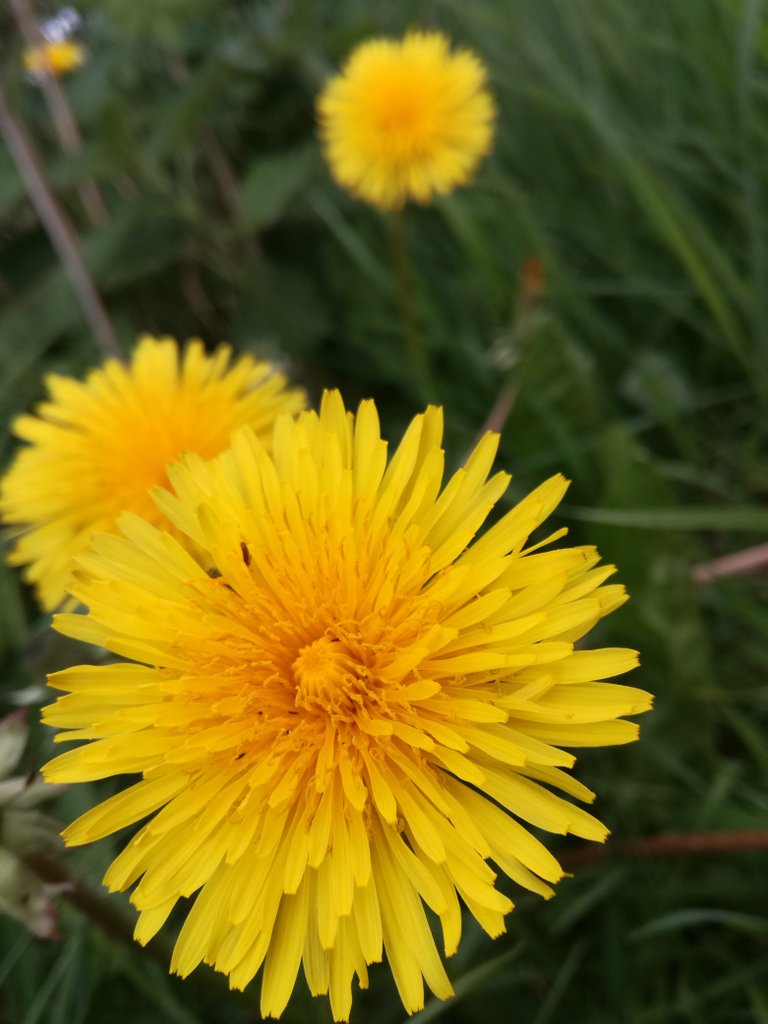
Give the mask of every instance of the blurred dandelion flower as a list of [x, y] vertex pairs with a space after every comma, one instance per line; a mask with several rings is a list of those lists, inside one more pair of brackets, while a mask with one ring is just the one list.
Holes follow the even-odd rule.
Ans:
[[24, 51], [22, 58], [23, 65], [30, 78], [34, 81], [39, 80], [44, 74], [49, 74], [59, 77], [79, 68], [84, 64], [86, 56], [86, 50], [83, 44], [74, 40], [60, 40], [62, 41], [46, 42]]
[[408, 198], [428, 204], [435, 194], [444, 194], [467, 182], [481, 159], [490, 149], [493, 131], [494, 104], [486, 88], [486, 70], [478, 58], [467, 50], [450, 51], [449, 40], [440, 33], [412, 31], [401, 42], [380, 37], [363, 43], [352, 53], [341, 73], [330, 80], [317, 102], [321, 138], [330, 168], [337, 182], [370, 203], [384, 209], [399, 209]]
[[411, 1013], [423, 1006], [423, 979], [441, 999], [452, 993], [423, 905], [439, 917], [445, 956], [455, 953], [462, 930], [459, 896], [489, 935], [499, 935], [513, 903], [495, 888], [492, 862], [522, 886], [549, 897], [562, 869], [526, 825], [603, 841], [607, 830], [594, 817], [547, 788], [590, 802], [594, 794], [566, 773], [575, 758], [561, 748], [630, 742], [638, 726], [619, 717], [648, 709], [648, 693], [601, 681], [634, 668], [637, 654], [627, 649], [575, 650], [573, 644], [626, 597], [592, 547], [544, 551], [526, 540], [556, 507], [567, 486], [559, 475], [543, 484], [473, 542], [474, 536], [509, 484], [508, 474], [489, 475], [499, 438], [489, 433], [443, 489], [442, 412], [434, 407], [414, 419], [389, 464], [373, 402], [363, 402], [355, 418], [331, 392], [316, 412], [277, 420], [271, 455], [248, 428], [235, 433], [231, 449], [210, 463], [189, 455], [169, 470], [175, 493], [155, 491], [159, 508], [219, 567], [216, 579], [174, 539], [133, 514], [121, 518], [122, 537], [98, 536], [80, 562], [73, 593], [90, 608], [88, 616], [59, 614], [56, 627], [65, 634], [102, 645], [133, 662], [70, 668], [49, 679], [65, 695], [44, 711], [45, 722], [65, 730], [57, 739], [91, 741], [53, 759], [44, 770], [49, 782], [82, 781], [133, 772], [144, 778], [78, 818], [63, 834], [67, 844], [89, 843], [152, 815], [108, 869], [105, 884], [121, 891], [140, 879], [131, 899], [140, 912], [135, 937], [144, 944], [159, 930], [179, 898], [199, 892], [176, 943], [171, 969], [186, 976], [203, 960], [244, 988], [263, 965], [261, 1012], [278, 1017], [289, 1000], [301, 962], [312, 994], [329, 994], [334, 1019], [348, 1020], [353, 975], [367, 985], [367, 966], [386, 955], [405, 1008]]
[[0, 485], [0, 515], [18, 536], [8, 557], [11, 564], [26, 566], [25, 578], [35, 586], [41, 605], [50, 611], [63, 601], [73, 557], [86, 546], [92, 532], [112, 530], [117, 514], [130, 509], [157, 523], [163, 519], [148, 494], [149, 487], [167, 482], [166, 466], [188, 450], [209, 458], [226, 449], [232, 430], [247, 423], [267, 441], [278, 413], [295, 412], [304, 406], [303, 392], [286, 389], [286, 378], [269, 364], [244, 355], [232, 364], [230, 347], [222, 345], [209, 357], [198, 340], [191, 341], [182, 356], [173, 338], [141, 337], [128, 367], [112, 359], [81, 381], [56, 374], [46, 378], [49, 397], [33, 414], [16, 418], [13, 432], [28, 444], [20, 450]]

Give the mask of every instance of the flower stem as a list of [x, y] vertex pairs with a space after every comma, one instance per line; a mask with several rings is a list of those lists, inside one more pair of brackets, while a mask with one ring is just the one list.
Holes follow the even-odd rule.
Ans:
[[693, 566], [691, 573], [691, 578], [695, 584], [700, 585], [711, 583], [719, 579], [756, 572], [768, 568], [768, 542], [741, 551], [722, 556], [711, 561]]
[[405, 214], [404, 207], [392, 213], [391, 230], [391, 253], [401, 319], [409, 362], [414, 373], [423, 399], [429, 402], [432, 398], [432, 382], [428, 356], [423, 336], [417, 322], [414, 309], [412, 279], [408, 248]]
[[84, 316], [104, 354], [121, 359], [122, 352], [115, 333], [95, 284], [82, 256], [75, 231], [62, 207], [57, 202], [45, 177], [42, 162], [23, 124], [11, 111], [0, 84], [0, 132], [33, 205], [57, 255], [62, 263], [78, 299]]
[[473, 449], [487, 432], [501, 433], [514, 407], [518, 393], [517, 387], [508, 380], [503, 383], [492, 408], [482, 426], [473, 445]]
[[24, 865], [46, 883], [60, 886], [60, 895], [85, 917], [111, 938], [121, 944], [129, 947], [135, 952], [141, 952], [158, 962], [167, 971], [171, 958], [171, 947], [158, 935], [149, 946], [142, 946], [133, 939], [133, 925], [129, 918], [97, 889], [76, 875], [63, 861], [41, 854], [29, 854], [23, 858]]
[[768, 829], [762, 830], [726, 830], [695, 833], [669, 833], [631, 838], [614, 842], [606, 846], [573, 848], [564, 850], [558, 857], [564, 869], [569, 870], [583, 865], [603, 862], [619, 858], [647, 858], [756, 851], [768, 851]]
[[[63, 88], [55, 75], [43, 66], [40, 77], [40, 85], [60, 144], [66, 153], [80, 153], [83, 144], [78, 124]], [[34, 14], [32, 0], [11, 0], [11, 9], [26, 46], [30, 49], [42, 46], [45, 42]], [[103, 199], [96, 183], [92, 178], [86, 178], [77, 185], [82, 204], [92, 225], [96, 227], [104, 225], [107, 219], [107, 212]]]
[[501, 433], [516, 403], [520, 388], [513, 376], [513, 371], [519, 370], [520, 359], [534, 336], [536, 324], [535, 315], [542, 302], [545, 290], [544, 266], [540, 257], [531, 255], [523, 264], [510, 317], [510, 326], [498, 341], [503, 342], [504, 362], [509, 375], [503, 383], [496, 399], [477, 437], [475, 444], [488, 432]]

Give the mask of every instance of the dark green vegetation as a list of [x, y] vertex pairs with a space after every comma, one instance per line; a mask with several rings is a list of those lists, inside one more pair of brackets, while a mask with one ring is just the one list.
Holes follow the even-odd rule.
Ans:
[[[629, 681], [657, 694], [635, 746], [581, 753], [576, 773], [598, 791], [597, 812], [618, 839], [660, 832], [763, 828], [768, 814], [768, 582], [760, 574], [694, 587], [691, 566], [762, 541], [768, 529], [768, 105], [768, 20], [760, 0], [440, 0], [430, 3], [82, 0], [90, 60], [63, 84], [86, 139], [81, 155], [60, 156], [41, 97], [18, 73], [18, 41], [8, 12], [0, 12], [5, 89], [45, 154], [48, 176], [77, 227], [90, 266], [124, 344], [141, 331], [230, 340], [281, 359], [316, 398], [324, 385], [340, 385], [349, 404], [373, 394], [392, 439], [427, 397], [446, 405], [449, 455], [456, 464], [481, 428], [507, 376], [518, 395], [504, 432], [500, 463], [515, 474], [515, 496], [560, 469], [575, 481], [558, 521], [617, 564], [633, 600], [601, 628], [595, 642], [638, 647], [644, 666]], [[419, 1021], [630, 1024], [768, 1021], [768, 854], [727, 852], [687, 858], [615, 861], [581, 867], [549, 904], [525, 895], [495, 944], [470, 925], [450, 971], [461, 999], [429, 1006]], [[496, 148], [472, 186], [428, 209], [407, 210], [415, 313], [429, 352], [432, 380], [421, 382], [408, 365], [390, 259], [388, 221], [333, 187], [314, 141], [313, 99], [322, 81], [355, 42], [373, 32], [399, 34], [409, 24], [438, 25], [487, 61], [500, 113]], [[206, 984], [203, 970], [183, 984], [64, 911], [62, 942], [43, 945], [0, 918], [0, 1023], [107, 1024], [127, 1021], [226, 1024], [257, 1019], [258, 982], [243, 997]], [[42, 396], [41, 374], [50, 370], [79, 373], [100, 357], [6, 153], [0, 153], [0, 416], [5, 422]], [[40, 683], [44, 669], [81, 657], [45, 641], [47, 622], [5, 569], [0, 578], [2, 691]], [[353, 1022], [393, 1024], [404, 1017], [386, 969], [372, 969], [372, 989], [356, 998]], [[518, 282], [530, 258], [542, 260], [545, 292], [537, 309], [521, 314]], [[98, 180], [110, 215], [103, 227], [89, 227], [76, 188], [88, 175]], [[310, 1001], [300, 981], [285, 1021], [331, 1021], [326, 1001]], [[117, 845], [106, 841], [72, 858], [96, 881]], [[84, 785], [64, 796], [57, 811], [66, 820], [95, 799]], [[51, 739], [39, 729], [28, 766], [45, 759]]]

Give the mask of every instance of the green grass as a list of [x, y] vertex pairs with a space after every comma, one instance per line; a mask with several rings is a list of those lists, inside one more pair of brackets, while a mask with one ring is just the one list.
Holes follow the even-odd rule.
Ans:
[[[71, 216], [119, 335], [128, 345], [139, 331], [222, 338], [280, 359], [316, 398], [325, 385], [340, 386], [349, 404], [373, 394], [392, 439], [428, 396], [446, 406], [449, 461], [459, 464], [508, 376], [519, 393], [500, 445], [500, 464], [514, 473], [513, 498], [560, 470], [574, 481], [558, 521], [618, 565], [633, 600], [598, 631], [600, 643], [637, 646], [644, 662], [632, 681], [657, 695], [637, 745], [580, 754], [578, 775], [598, 792], [597, 812], [618, 838], [662, 831], [764, 827], [768, 810], [768, 581], [759, 574], [694, 588], [691, 565], [763, 540], [768, 522], [768, 215], [768, 20], [759, 0], [488, 0], [374, 4], [198, 0], [82, 0], [90, 60], [64, 84], [86, 141], [81, 155], [60, 156], [40, 95], [17, 72], [18, 41], [7, 10], [0, 11], [4, 86], [44, 154], [48, 176]], [[512, 1019], [532, 1024], [668, 1024], [768, 1022], [766, 855], [736, 853], [581, 867], [549, 903], [509, 891], [518, 903], [505, 936], [493, 944], [470, 921], [459, 953], [449, 965], [458, 997], [448, 1004], [430, 1003], [418, 1020], [454, 1024]], [[389, 224], [333, 187], [314, 141], [313, 100], [320, 83], [357, 40], [376, 32], [398, 33], [411, 23], [440, 25], [488, 62], [499, 111], [497, 146], [471, 187], [407, 216], [415, 310], [429, 356], [431, 379], [425, 386], [408, 364], [389, 252]], [[125, 1021], [230, 1024], [257, 1018], [258, 986], [228, 999], [199, 976], [180, 983], [140, 956], [112, 945], [67, 910], [61, 943], [40, 944], [9, 920], [0, 919], [0, 1024], [105, 1024]], [[0, 415], [5, 423], [42, 396], [42, 375], [52, 370], [79, 373], [100, 359], [68, 284], [4, 151], [0, 150]], [[46, 623], [9, 569], [0, 570], [0, 699], [80, 656], [61, 641], [46, 641]], [[356, 999], [352, 1021], [393, 1024], [404, 1017], [386, 969], [372, 970], [371, 990]], [[533, 256], [544, 262], [545, 298], [521, 335], [515, 302], [523, 265]], [[79, 204], [76, 186], [87, 174], [97, 178], [110, 212], [107, 224], [93, 229]], [[285, 1021], [329, 1021], [326, 1002], [310, 1000], [300, 982]], [[76, 857], [80, 869], [96, 882], [117, 846], [106, 841]], [[91, 804], [96, 786], [67, 792], [57, 810], [64, 821]], [[211, 147], [232, 168], [232, 190], [223, 195], [212, 169]], [[47, 756], [51, 738], [38, 729], [29, 766]], [[7, 460], [14, 445], [4, 432], [1, 455]]]

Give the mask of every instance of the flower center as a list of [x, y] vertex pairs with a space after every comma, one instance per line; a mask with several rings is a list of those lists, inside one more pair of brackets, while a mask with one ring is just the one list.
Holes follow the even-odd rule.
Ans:
[[351, 717], [356, 708], [362, 707], [366, 690], [365, 669], [348, 651], [345, 644], [329, 636], [322, 636], [317, 640], [301, 648], [292, 665], [292, 673], [296, 686], [295, 703], [297, 707], [320, 710], [334, 716]]
[[375, 116], [375, 121], [379, 131], [393, 138], [406, 139], [416, 141], [419, 137], [424, 121], [422, 104], [408, 87], [394, 87], [382, 98]]

